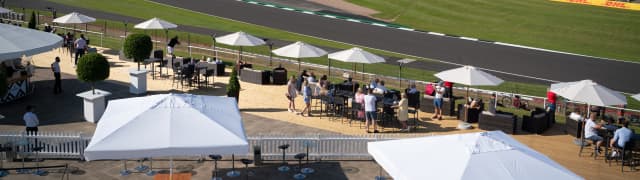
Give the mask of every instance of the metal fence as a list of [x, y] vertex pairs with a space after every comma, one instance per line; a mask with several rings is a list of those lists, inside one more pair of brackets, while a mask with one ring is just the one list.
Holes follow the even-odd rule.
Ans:
[[[263, 160], [281, 160], [282, 156], [282, 150], [278, 148], [280, 145], [289, 144], [289, 148], [285, 150], [287, 159], [293, 159], [294, 154], [309, 152], [310, 159], [319, 160], [369, 160], [371, 158], [367, 150], [367, 143], [370, 142], [413, 137], [425, 136], [424, 134], [420, 135], [413, 134], [405, 135], [380, 135], [382, 134], [353, 136], [345, 135], [316, 135], [261, 135], [248, 137], [250, 148], [250, 154], [237, 154], [240, 156], [254, 156], [254, 152], [258, 149]], [[44, 148], [38, 153], [41, 158], [72, 159], [83, 159], [84, 150], [90, 142], [90, 136], [75, 132], [40, 132], [36, 135], [32, 135], [22, 131], [0, 131], [0, 144], [3, 147], [12, 147], [13, 151], [3, 152], [0, 156], [3, 160], [16, 158], [16, 155], [33, 157], [35, 154], [33, 147], [40, 147]]]

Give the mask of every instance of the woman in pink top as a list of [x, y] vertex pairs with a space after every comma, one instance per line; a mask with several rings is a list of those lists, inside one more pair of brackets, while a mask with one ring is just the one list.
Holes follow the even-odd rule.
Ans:
[[361, 104], [361, 108], [358, 112], [357, 114], [358, 118], [364, 118], [364, 98], [365, 94], [363, 92], [362, 88], [358, 88], [358, 89], [355, 95], [355, 102]]

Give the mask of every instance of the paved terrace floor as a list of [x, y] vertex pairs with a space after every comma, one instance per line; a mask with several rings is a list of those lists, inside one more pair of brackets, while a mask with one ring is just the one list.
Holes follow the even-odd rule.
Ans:
[[[11, 103], [0, 105], [0, 113], [7, 118], [0, 120], [0, 130], [24, 130], [21, 118], [27, 103], [37, 106], [36, 112], [41, 120], [40, 131], [77, 131], [92, 134], [96, 125], [82, 120], [82, 100], [74, 95], [90, 89], [88, 85], [75, 79], [75, 71], [68, 56], [57, 50], [32, 57], [37, 68], [36, 74], [32, 80], [36, 88], [35, 94]], [[286, 111], [287, 104], [284, 95], [286, 86], [258, 85], [241, 82], [242, 89], [239, 103], [247, 135], [272, 134], [341, 134], [354, 135], [366, 133], [358, 124], [350, 126], [339, 121], [330, 121], [326, 118], [314, 117], [302, 117]], [[582, 158], [577, 156], [579, 147], [572, 144], [572, 137], [564, 134], [562, 125], [556, 125], [543, 135], [521, 134], [512, 136], [521, 142], [546, 155], [576, 173], [588, 179], [640, 179], [640, 171], [619, 173], [619, 166], [609, 167], [601, 157], [596, 160], [589, 156], [589, 149]], [[73, 172], [71, 179], [153, 179], [143, 174], [136, 174], [126, 177], [118, 176], [122, 163], [118, 161], [105, 161], [81, 162], [70, 160], [47, 160], [41, 165], [57, 165], [69, 163]], [[318, 174], [311, 175], [311, 179], [371, 179], [378, 174], [379, 167], [370, 161], [343, 161], [339, 162], [326, 162], [314, 164], [313, 167], [320, 170]], [[109, 59], [111, 66], [111, 76], [105, 82], [97, 83], [97, 88], [109, 91], [114, 94], [107, 99], [134, 97], [128, 93], [128, 69], [135, 67], [134, 63], [120, 60], [107, 50], [100, 49]], [[168, 93], [188, 93], [210, 95], [223, 95], [228, 77], [215, 77], [215, 87], [202, 89], [188, 88], [175, 88], [169, 79], [152, 80], [149, 76], [148, 85], [149, 94]], [[410, 134], [450, 134], [482, 131], [476, 128], [471, 130], [455, 130], [457, 122], [453, 116], [441, 121], [430, 120], [430, 113], [419, 113], [422, 126]], [[178, 171], [192, 172], [194, 179], [207, 179], [211, 176], [212, 162], [199, 163], [194, 161], [186, 161], [176, 161]], [[48, 67], [56, 55], [63, 57], [61, 66], [63, 73], [63, 93], [57, 96], [52, 93], [53, 77]], [[292, 173], [284, 174], [275, 172], [276, 163], [250, 168], [257, 172], [254, 179], [287, 179]], [[62, 175], [54, 171], [47, 176], [39, 177], [31, 175], [9, 175], [8, 179], [59, 179]], [[230, 162], [224, 161], [219, 164], [224, 173], [230, 166]], [[168, 162], [160, 160], [153, 164], [157, 167], [168, 167]], [[6, 162], [4, 167], [20, 167], [20, 162]], [[397, 133], [398, 129], [387, 127], [383, 133]], [[302, 99], [298, 98], [297, 107], [302, 108]], [[137, 163], [131, 162], [127, 165], [131, 169]], [[34, 166], [34, 163], [28, 162], [26, 166]]]

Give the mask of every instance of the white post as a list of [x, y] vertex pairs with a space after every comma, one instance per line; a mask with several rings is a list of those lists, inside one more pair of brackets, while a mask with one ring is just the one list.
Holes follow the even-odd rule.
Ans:
[[139, 71], [135, 69], [131, 69], [129, 72], [130, 76], [130, 87], [129, 89], [130, 93], [135, 94], [145, 94], [147, 91], [147, 80], [146, 76], [147, 72], [145, 69], [143, 69]]
[[111, 95], [111, 93], [103, 90], [96, 89], [94, 95], [92, 91], [88, 91], [77, 94], [78, 97], [82, 97], [84, 100], [84, 106], [83, 104], [84, 109], [83, 111], [85, 120], [92, 123], [96, 123], [100, 118], [104, 112], [106, 107], [105, 98], [107, 96]]

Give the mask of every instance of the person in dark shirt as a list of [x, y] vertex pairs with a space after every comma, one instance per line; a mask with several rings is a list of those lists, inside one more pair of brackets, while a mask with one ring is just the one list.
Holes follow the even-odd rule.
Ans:
[[167, 50], [168, 54], [172, 55], [173, 58], [174, 55], [174, 48], [175, 46], [180, 44], [180, 42], [178, 40], [178, 36], [174, 36], [174, 37], [170, 39], [169, 43], [167, 45]]

